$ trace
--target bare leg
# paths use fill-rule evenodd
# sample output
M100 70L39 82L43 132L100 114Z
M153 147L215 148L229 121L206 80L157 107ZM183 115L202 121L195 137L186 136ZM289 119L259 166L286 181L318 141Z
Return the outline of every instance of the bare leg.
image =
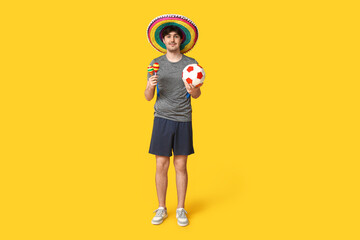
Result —
M184 208L186 193L188 180L187 167L186 168L187 160L188 155L175 155L174 158L174 165L176 172L176 180L177 190L178 200L178 204L177 208Z
M167 175L169 166L170 158L171 157L163 156L156 156L156 175L155 179L159 204L159 207L163 207L166 208L166 193L168 182L168 177Z

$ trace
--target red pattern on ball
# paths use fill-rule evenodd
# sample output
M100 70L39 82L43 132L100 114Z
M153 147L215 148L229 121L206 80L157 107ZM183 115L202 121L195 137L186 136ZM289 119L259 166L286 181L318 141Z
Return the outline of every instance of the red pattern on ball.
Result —
M198 72L197 77L199 79L201 79L203 76L204 75L200 72Z
M191 66L187 68L187 70L189 73L195 69Z
M188 84L192 84L192 79L188 78L187 77L186 81Z

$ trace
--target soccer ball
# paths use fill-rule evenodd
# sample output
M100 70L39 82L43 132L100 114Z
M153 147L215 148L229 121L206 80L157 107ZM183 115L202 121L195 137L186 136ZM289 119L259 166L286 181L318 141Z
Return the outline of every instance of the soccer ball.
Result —
M196 64L189 64L183 69L182 78L183 81L188 83L189 84L193 84L193 86L198 87L200 87L203 83L205 78L205 74L204 70L200 65Z

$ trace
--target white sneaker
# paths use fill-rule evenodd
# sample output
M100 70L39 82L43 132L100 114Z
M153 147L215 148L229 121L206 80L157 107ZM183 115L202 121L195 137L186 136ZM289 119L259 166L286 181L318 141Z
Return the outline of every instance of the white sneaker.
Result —
M158 209L153 212L157 214L153 217L153 218L151 222L152 224L157 225L162 223L165 218L167 218L168 214L167 216L167 209L166 209L163 207L159 207Z
M181 226L187 226L189 223L188 219L186 215L187 213L185 209L183 208L178 208L176 211L176 216L178 225Z

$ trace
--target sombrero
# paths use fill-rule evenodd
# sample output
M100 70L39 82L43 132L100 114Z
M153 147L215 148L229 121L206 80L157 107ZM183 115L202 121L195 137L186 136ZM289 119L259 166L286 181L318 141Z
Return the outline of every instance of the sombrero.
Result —
M182 32L184 37L183 41L180 46L180 52L185 53L189 51L193 48L197 41L198 37L198 30L195 24L189 19L181 15L171 14L162 15L152 20L147 29L147 36L150 43L154 48L163 53L166 53L166 47L162 40L162 31L167 27L171 25L176 26L180 28Z

